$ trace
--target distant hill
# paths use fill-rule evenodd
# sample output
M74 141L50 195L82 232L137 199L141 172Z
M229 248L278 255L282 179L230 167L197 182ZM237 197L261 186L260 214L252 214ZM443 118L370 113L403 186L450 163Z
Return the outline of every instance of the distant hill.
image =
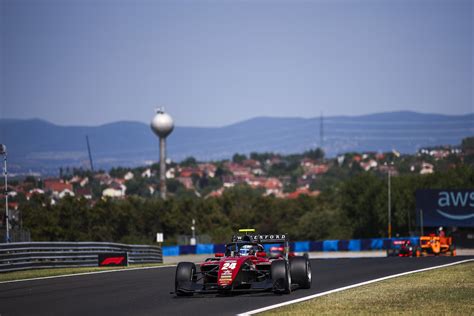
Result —
M0 123L0 142L7 145L9 156L9 166L12 172L27 172L56 173L60 166L88 167L88 160L85 136L89 136L94 162L97 167L107 169L113 166L135 166L158 161L158 141L147 124L136 122L118 122L94 127L76 126L61 126L37 119L28 120L2 119ZM395 149L403 153L414 153L421 147L440 145L458 145L463 138L474 135L474 114L454 116L408 112L393 112L351 117L347 116L324 117L324 148L328 156L334 156L340 153L354 151L388 151ZM229 158L235 153L266 152L297 153L320 146L320 118L288 118L258 117L227 126L216 128L185 127L177 126L168 139L168 156L176 162L192 155L199 160L213 160Z

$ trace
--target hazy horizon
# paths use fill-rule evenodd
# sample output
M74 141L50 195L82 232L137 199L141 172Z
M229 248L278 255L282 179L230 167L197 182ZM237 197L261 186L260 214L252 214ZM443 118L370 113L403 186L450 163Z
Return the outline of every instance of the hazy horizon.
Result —
M462 115L474 112L473 91L473 2L468 0L396 1L381 0L299 1L170 1L44 0L2 0L0 4L0 118L38 118L58 125L95 126L121 121L150 122L157 107L164 106L174 119L177 126L211 127L226 126L257 117L290 117L311 118L337 116L357 116L378 113L408 111L449 115Z
M320 119L322 115L310 117L292 116L272 116L262 115L240 120L238 121L223 125L198 126L188 125L180 125L175 122L175 126L181 127L212 128L218 128L230 126L236 124L261 118L290 119L302 119L309 120ZM88 124L62 124L53 122L46 119L37 117L25 118L6 117L0 119L11 120L39 120L47 122L58 126L71 127L97 127L105 125L123 122L149 124L150 122L134 120L119 120L113 121L97 124L92 125ZM462 114L454 114L432 113L428 113L418 112L407 110L402 110L398 111L377 112L357 115L341 115L325 116L323 112L323 119L327 119L344 117L353 118L376 115L382 114L399 113L412 113L426 115L458 116L474 115L474 112L470 112Z

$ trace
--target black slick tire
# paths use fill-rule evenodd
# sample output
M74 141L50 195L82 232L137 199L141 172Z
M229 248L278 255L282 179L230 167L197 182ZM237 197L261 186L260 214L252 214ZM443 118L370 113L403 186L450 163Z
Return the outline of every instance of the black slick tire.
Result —
M194 263L188 262L180 262L177 267L176 269L175 280L175 294L178 296L190 296L194 293L189 293L180 291L180 286L184 283L192 282L195 281L196 267Z
M311 267L310 262L308 258L301 256L291 258L290 263L290 270L292 282L298 285L300 288L307 289L311 288L312 278Z
M271 276L273 283L273 292L280 294L287 294L291 293L291 274L289 270L288 264L286 260L276 260L271 263Z

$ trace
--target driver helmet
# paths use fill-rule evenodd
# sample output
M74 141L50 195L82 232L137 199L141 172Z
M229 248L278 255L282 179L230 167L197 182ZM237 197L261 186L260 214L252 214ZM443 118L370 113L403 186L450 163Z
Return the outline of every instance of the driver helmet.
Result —
M251 245L245 245L241 247L239 251L240 255L243 256L249 255L253 254L253 246Z
M441 231L443 230L443 227L441 225L438 230Z

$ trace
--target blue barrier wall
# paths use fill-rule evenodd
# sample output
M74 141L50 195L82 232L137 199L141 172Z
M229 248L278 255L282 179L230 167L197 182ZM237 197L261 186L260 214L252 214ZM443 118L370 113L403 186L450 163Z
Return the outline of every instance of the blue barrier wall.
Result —
M384 250L392 248L392 241L397 240L410 240L411 243L415 245L419 243L419 237L402 237L400 238L383 238L365 239L343 240L308 241L292 242L290 244L291 251L300 252L334 251L352 251L375 250ZM225 252L225 244L198 244L194 246L187 245L175 246L162 246L163 256L173 256L189 254L212 254L217 252L221 253ZM266 251L269 251L272 246L278 246L281 244L265 244L264 246Z
M308 241L305 241L301 242L294 242L294 247L292 247L293 251L298 252L309 252L310 250L310 242Z
M214 247L214 252L219 253L225 253L225 244L215 244Z
M163 256L175 256L180 255L180 246L163 246L162 248L162 252Z
M373 239L371 240L371 244L370 248L374 250L378 250L383 249L383 243L384 239Z
M338 251L338 247L339 241L337 240L326 240L324 241L323 242L323 251Z
M317 251L322 251L323 249L323 242L321 241L311 241L310 244L310 251L316 252Z
M214 253L214 245L212 244L197 244L196 247L196 254L207 254Z
M361 249L361 241L359 240L349 240L348 245L348 250L351 251L360 251Z

